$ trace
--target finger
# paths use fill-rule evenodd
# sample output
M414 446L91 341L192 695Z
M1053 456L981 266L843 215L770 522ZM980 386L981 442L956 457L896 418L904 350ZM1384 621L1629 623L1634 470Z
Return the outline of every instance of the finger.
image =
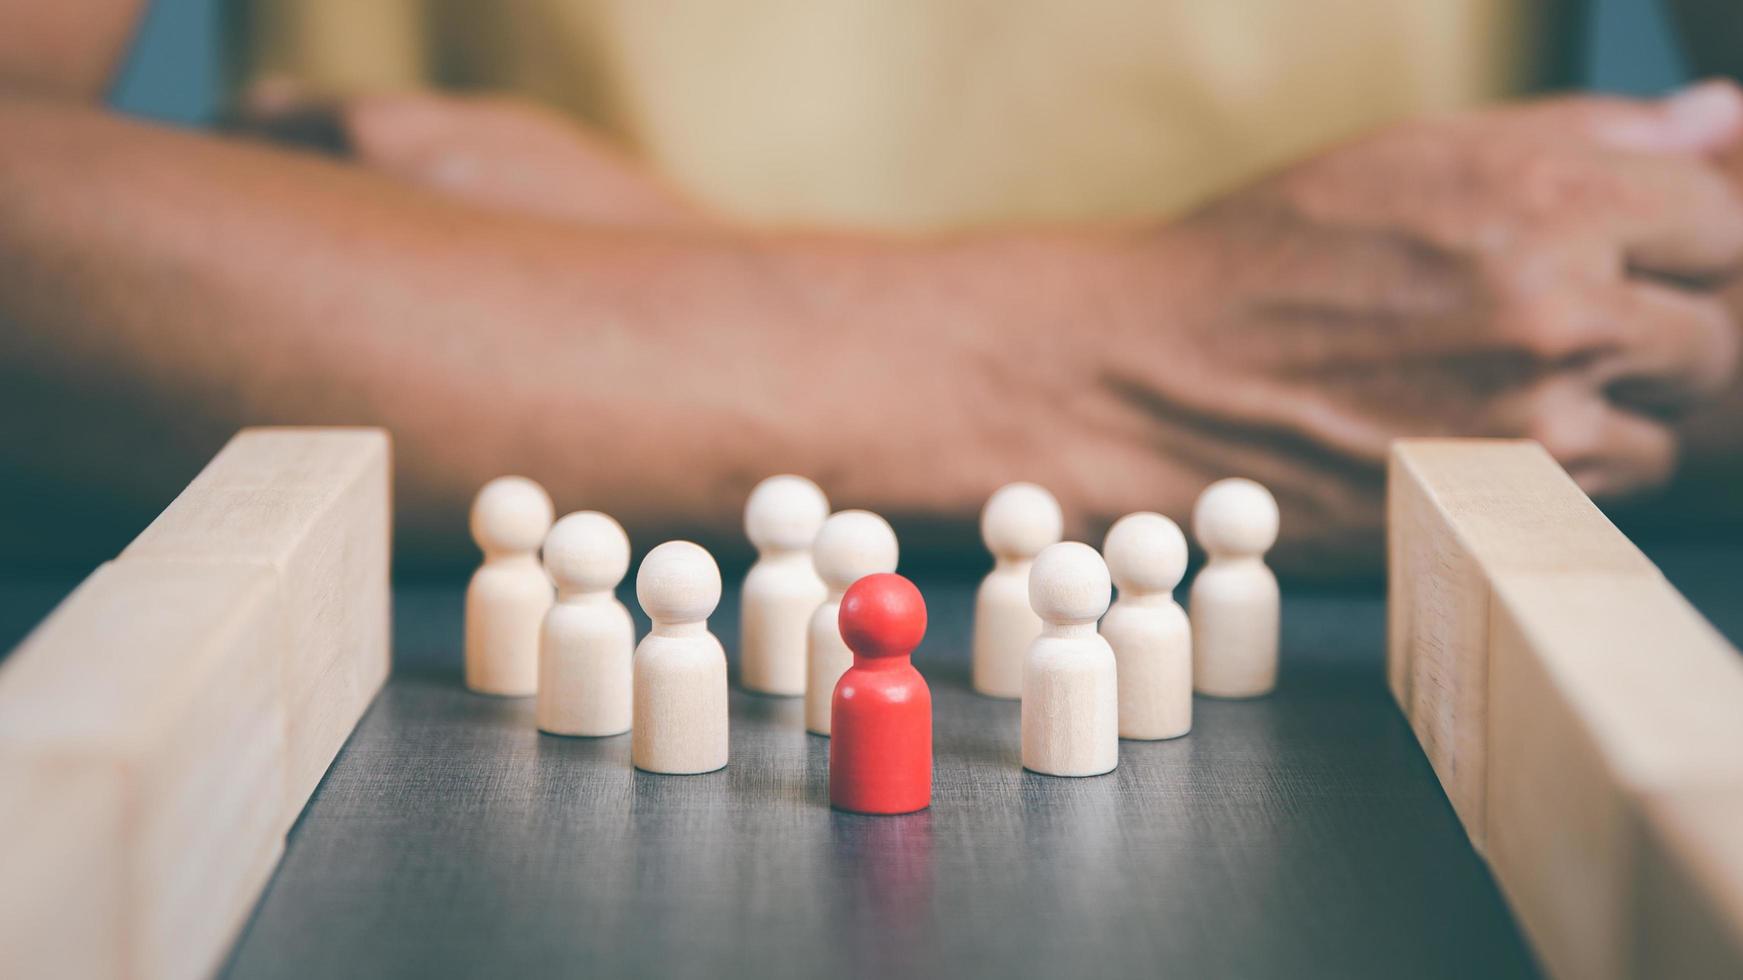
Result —
M1738 355L1738 326L1731 311L1717 295L1675 289L1651 282L1633 281L1612 290L1605 305L1618 319L1617 330L1622 342L1613 355L1599 359L1592 365L1593 384L1619 406L1657 417L1674 418L1726 388L1734 374Z
M1617 151L1663 154L1703 154L1715 152L1743 140L1743 94L1733 82L1721 79L1694 84L1664 99L1635 99L1612 96L1563 96L1524 103L1506 111L1506 116L1536 135L1564 140L1590 141Z
M1611 222L1622 244L1625 263L1630 271L1683 281L1710 282L1732 276L1743 257L1743 201L1735 187L1712 166L1700 160L1632 154L1614 156L1607 162L1621 178L1613 194Z
M1645 152L1674 152L1713 153L1735 144L1743 133L1743 92L1730 79L1713 79L1689 86L1667 98L1646 104L1645 111L1605 120L1593 130L1599 141L1612 148Z
M1569 473L1587 494L1597 499L1614 499L1630 497L1664 486L1675 472L1678 456L1678 442L1673 430L1667 424L1624 410L1614 408L1599 415L1601 428L1599 439L1604 452L1569 461L1566 465Z
M1494 428L1496 434L1523 437L1537 441L1593 496L1622 496L1664 484L1674 470L1677 454L1676 438L1669 425L1609 404L1586 380L1572 375L1562 375L1545 381L1503 403Z

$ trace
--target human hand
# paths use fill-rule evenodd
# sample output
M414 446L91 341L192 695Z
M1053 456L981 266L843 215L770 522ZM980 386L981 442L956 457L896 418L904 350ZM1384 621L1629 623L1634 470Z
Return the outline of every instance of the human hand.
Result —
M238 132L340 155L395 178L483 206L604 225L671 228L702 224L705 216L626 152L569 118L531 102L498 96L406 92L321 99L285 79L270 79L252 87L238 103L231 125Z
M1678 473L1676 503L1685 514L1692 510L1695 520L1710 520L1716 516L1728 521L1736 520L1735 489L1738 480L1743 478L1743 373L1734 375L1726 391L1695 409L1677 427L1684 449L1685 467ZM1743 194L1743 147L1733 146L1718 158L1718 166L1738 192ZM1743 324L1743 276L1733 278L1725 287L1721 297L1736 323Z
M1125 335L1107 346L1102 383L1149 417L1158 451L1202 479L1238 472L1270 484L1284 505L1286 545L1330 545L1379 534L1384 453L1393 437L1429 435L1530 437L1541 441L1589 492L1604 498L1631 494L1664 483L1677 462L1675 420L1725 386L1737 355L1736 325L1718 290L1743 255L1743 203L1713 165L1712 154L1743 132L1743 97L1722 83L1659 102L1575 98L1403 123L1314 158L1230 196L1167 228L1131 276L1157 276L1160 324L1126 316ZM1136 283L1112 292L1144 295Z

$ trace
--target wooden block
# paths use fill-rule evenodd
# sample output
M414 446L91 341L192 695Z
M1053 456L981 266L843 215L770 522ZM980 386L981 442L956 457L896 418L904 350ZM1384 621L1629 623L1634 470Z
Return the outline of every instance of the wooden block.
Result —
M1539 445L1524 441L1460 440L1404 440L1394 443L1389 466L1389 610L1388 681L1477 850L1486 847L1485 815L1490 579L1498 573L1566 570L1607 571L1658 581L1659 573L1602 514Z
M125 893L120 875L126 851L122 817L123 781L107 766L66 764L56 759L37 758L7 746L0 746L0 864L5 870L0 879L0 977L56 976L102 978L125 975ZM0 691L11 685L0 671Z
M1457 809L1550 974L1586 978L1743 975L1743 660L1600 513L1537 446L1516 443L1408 441L1394 447L1389 486L1390 637L1388 680Z
M1498 879L1545 965L1557 976L1593 978L1664 975L1645 962L1679 955L1661 943L1649 956L1642 942L1652 902L1643 902L1651 848L1646 806L1656 799L1680 816L1679 802L1715 791L1743 788L1743 659L1661 578L1622 573L1559 570L1546 572L1500 572L1493 577L1487 813L1489 855ZM1660 876L1654 888L1660 901L1707 909L1687 882ZM1743 832L1743 807L1733 807L1730 836ZM1700 846L1696 870L1718 849ZM1732 959L1730 974L1743 973L1743 959Z
M251 908L282 847L286 750L280 666L287 634L272 572L258 566L138 560L106 564L82 584L0 667L0 868L6 868L0 908L0 976L195 977L212 972Z
M1636 975L1677 980L1721 976L1743 976L1743 830L1743 787L1683 792L1647 800L1641 892L1635 906L1642 918L1640 939L1636 949Z
M175 501L123 552L120 561L144 559L257 564L271 570L280 586L289 636L281 668L290 727L285 826L289 826L385 678L389 667L390 449L386 433L373 429L246 428L231 440Z
M289 742L287 771L290 809L287 814L286 830L294 821L387 678L389 664L372 656L359 664L336 663L329 666L327 675L302 703L288 706L291 731L304 735Z

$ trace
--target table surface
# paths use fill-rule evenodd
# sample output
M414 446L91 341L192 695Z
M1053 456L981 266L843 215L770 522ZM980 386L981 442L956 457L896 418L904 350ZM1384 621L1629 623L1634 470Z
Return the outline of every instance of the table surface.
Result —
M1485 866L1471 849L1430 768L1383 686L1383 601L1377 593L1310 593L1285 588L1283 677L1275 696L1245 703L1198 699L1192 734L1166 743L1122 742L1119 769L1103 778L1060 779L1023 772L1018 761L1018 705L976 697L966 686L973 581L921 578L932 626L916 660L934 690L936 745L934 806L914 816L872 817L832 812L826 798L826 740L803 732L801 701L732 693L731 764L722 772L685 778L637 773L628 763L628 738L566 739L536 733L530 701L474 697L459 684L460 585L401 585L395 589L396 670L291 831L284 858L222 972L232 978L639 975L797 977L842 976L1531 976L1536 967ZM1655 553L1669 575L1734 639L1743 626L1726 582L1743 549L1703 547ZM72 583L14 579L0 584L0 637L9 647ZM729 589L713 627L731 649L736 638L736 595Z

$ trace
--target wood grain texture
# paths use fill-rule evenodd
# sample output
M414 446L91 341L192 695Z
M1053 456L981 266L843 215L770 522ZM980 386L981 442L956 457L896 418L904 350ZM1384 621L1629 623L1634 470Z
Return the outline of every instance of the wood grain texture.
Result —
M1661 829L1646 819L1649 799L1673 822L1692 801L1743 789L1743 658L1665 581L1635 574L1558 572L1503 573L1494 577L1490 678L1489 855L1504 891L1551 972L1571 978L1664 977L1668 962L1693 955L1676 944L1643 942L1656 929L1647 913L1666 903L1723 921L1737 914L1718 905L1701 912L1699 893L1672 895L1676 876L1660 876L1649 900L1643 880L1661 847L1650 842ZM1722 872L1724 845L1715 838L1703 854L1684 854L1698 873ZM1743 956L1708 960L1697 974L1743 975ZM1730 809L1730 836L1743 829L1743 804ZM1743 875L1725 885L1722 873L1717 883L1743 894ZM1704 838L1683 834L1684 843Z
M1429 439L1394 442L1389 467L1389 610L1388 681L1477 849L1485 850L1489 612L1491 576L1502 572L1603 571L1660 579L1656 569L1576 486L1540 445L1525 441Z
M1198 702L1193 734L1167 742L1124 743L1115 773L1075 781L1024 773L1018 759L1018 704L975 696L968 683L974 582L919 576L931 623L915 659L933 691L936 759L932 808L915 816L869 817L831 811L827 799L827 739L804 733L802 702L731 692L731 765L713 774L673 779L632 770L628 738L573 740L536 734L530 703L477 698L461 688L459 584L397 590L397 671L312 800L273 883L224 973L239 980L320 976L754 976L759 978L1144 976L1519 977L1534 973L1520 936L1381 682L1383 611L1378 596L1285 594L1282 678L1270 699ZM729 591L710 625L736 638L738 601Z
M1743 933L1735 896L1743 893L1737 850L1709 828L1743 824L1743 694L1743 659L1534 443L1407 441L1394 446L1390 491L1391 614L1388 680L1471 836L1490 860L1500 884L1546 967L1556 976L1589 978L1743 974L1733 937Z
M6 661L0 676L0 891L0 976L192 978L210 974L271 873L291 824L389 670L389 484L387 439L379 430L243 430L120 557L95 571Z
M282 846L286 752L280 670L286 633L273 575L261 567L132 560L99 567L7 660L0 672L0 869L0 976L202 977L215 967L267 879Z
M386 676L389 667L390 449L387 435L379 429L254 428L241 431L123 553L120 560L153 559L211 563L252 563L273 571L282 591L289 640L281 668L289 729L285 827L289 825Z
M1649 797L1645 802L1645 827L1638 908L1642 921L1635 951L1639 974L1676 980L1700 978L1726 972L1735 975L1743 961L1743 833L1739 833L1739 815L1743 813L1743 787L1732 786L1707 790L1687 790Z

